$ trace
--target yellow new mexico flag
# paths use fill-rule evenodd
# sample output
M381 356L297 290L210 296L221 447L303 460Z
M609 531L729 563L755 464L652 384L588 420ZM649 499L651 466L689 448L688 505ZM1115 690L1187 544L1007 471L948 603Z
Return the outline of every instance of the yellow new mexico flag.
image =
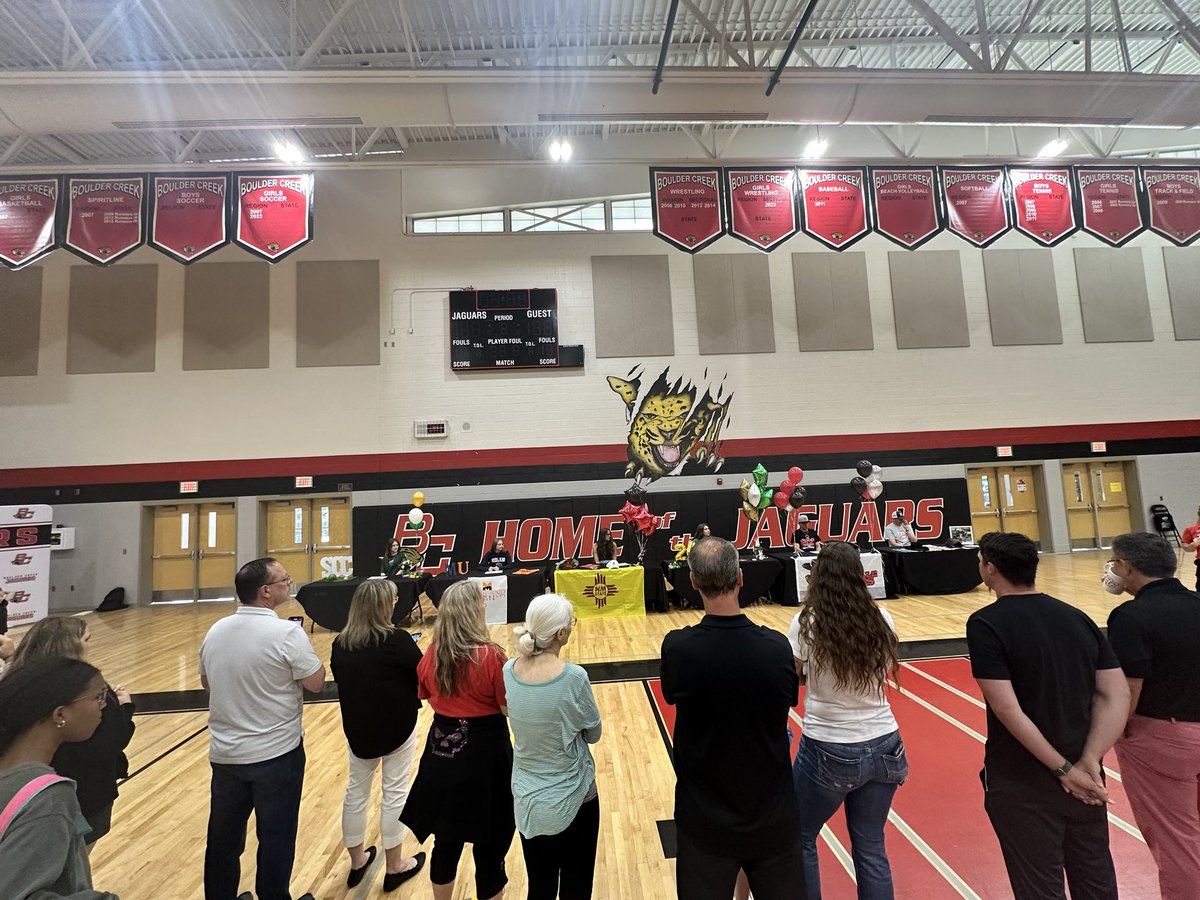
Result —
M555 591L571 600L578 619L591 619L624 616L641 616L645 615L644 569L639 566L616 568L562 570L555 572Z

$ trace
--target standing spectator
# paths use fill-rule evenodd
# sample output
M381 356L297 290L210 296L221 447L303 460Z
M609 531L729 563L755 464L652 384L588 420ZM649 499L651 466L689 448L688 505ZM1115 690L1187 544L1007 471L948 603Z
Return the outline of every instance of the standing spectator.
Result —
M211 797L204 870L205 900L252 900L249 891L239 896L240 864L249 814L254 810L259 844L255 882L257 900L291 900L289 883L293 865L305 763L303 740L303 690L320 691L326 674L301 626L278 617L274 609L288 601L293 582L282 565L270 557L243 564L234 579L240 605L236 612L212 625L200 648L200 679L210 694L210 729Z
M776 631L753 624L739 609L738 594L742 579L736 547L725 539L709 537L695 542L689 553L690 579L702 598L706 614L698 625L670 631L662 645L662 688L666 701L675 705L674 764L676 772L675 815L677 830L677 893L680 900L729 900L740 868L744 870L757 900L802 900L806 897L799 834L799 815L792 779L787 727L790 708L798 702L799 681L788 640Z
M82 838L89 828L82 818L72 782L55 774L50 765L52 756L66 742L86 740L98 727L109 690L100 672L78 659L52 657L35 660L0 680L0 898L69 898L73 900L117 900L116 895L91 890L91 874Z
M1181 537L1182 549L1188 552L1195 552L1196 584L1196 590L1200 593L1200 508L1197 512L1197 521L1185 527Z
M361 882L376 854L375 846L364 849L367 807L376 768L382 768L381 840L386 858L384 891L393 891L419 871L425 860L424 852L405 858L401 852L406 829L399 819L407 797L417 738L415 727L419 708L417 670L422 655L408 632L392 624L391 618L397 595L396 584L383 578L364 581L354 592L345 629L335 638L331 653L331 669L337 685L344 732L348 741L349 775L342 815L343 843L349 853L351 868L346 885L353 888Z
M1031 539L1018 533L990 533L980 538L980 575L998 599L969 617L966 630L972 668L987 705L987 740L982 774L986 810L999 841L1016 900L1063 898L1064 869L1072 900L1117 900L1117 886L1110 852L1101 757L1119 738L1128 713L1129 691L1116 658L1097 626L1081 611L1035 589L1038 552Z
M591 900L600 817L594 761L588 746L600 740L601 720L586 670L560 659L561 648L569 641L575 622L571 602L559 594L546 594L530 602L524 625L515 629L520 658L506 662L503 671L514 746L512 789L528 878L528 900Z
M135 709L130 694L121 686L109 686L100 725L88 740L63 744L53 757L52 765L58 773L74 781L81 811L91 830L85 838L88 850L110 831L113 806L118 794L117 782L128 776L128 761L124 752L134 733L133 717ZM12 661L12 671L17 671L35 660L50 657L67 657L85 661L92 636L85 620L78 617L49 617L34 624L25 635Z
M912 546L917 540L913 527L906 519L902 509L896 509L892 515L892 522L885 527L884 536L889 546L904 548Z
M515 831L512 791L512 747L509 739L503 667L507 657L489 636L484 617L484 597L478 581L461 581L450 586L442 598L430 645L418 666L419 698L428 699L434 715L419 770L401 818L423 844L430 834L436 836L429 865L434 900L451 900L458 864L465 844L471 842L478 900L501 897L508 880L504 861Z
M1188 590L1174 577L1177 563L1174 549L1161 535L1130 533L1115 537L1105 586L1111 593L1129 592L1135 597L1113 610L1108 621L1108 636L1130 686L1132 714L1116 747L1123 780L1135 817L1158 867L1162 900L1195 900L1200 897L1200 637L1200 596Z
M827 543L814 565L806 599L788 631L798 672L806 683L804 731L793 771L799 807L808 900L819 900L821 893L817 846L818 833L837 809L844 803L860 899L887 900L895 895L884 840L884 828L894 794L909 772L904 746L884 690L888 675L895 676L898 666L898 647L892 617L869 597L858 549L845 542Z

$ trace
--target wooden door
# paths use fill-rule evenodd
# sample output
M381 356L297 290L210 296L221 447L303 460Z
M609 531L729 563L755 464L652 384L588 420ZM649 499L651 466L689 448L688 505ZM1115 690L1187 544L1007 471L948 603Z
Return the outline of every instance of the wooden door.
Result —
M1033 466L1005 466L997 468L997 474L1001 487L1001 518L1003 531L1024 534L1040 547L1040 530L1038 518L1039 507L1038 498L1038 473Z
M197 506L193 504L153 506L152 591L152 601L196 600L197 524Z
M1003 530L1000 518L1000 506L997 491L997 478L995 468L968 469L968 487L973 535L975 542L986 533Z
M312 580L310 561L310 532L311 504L308 498L265 501L267 538L265 555L274 558L281 563L299 586Z
M197 534L198 596L202 599L225 599L235 597L234 578L237 570L236 547L236 505L232 502L200 504L198 508Z
M1126 483L1124 462L1116 461L1095 462L1090 466L1092 491L1095 508L1097 529L1100 547L1110 547L1113 537L1131 531L1129 496Z
M311 502L310 529L310 544L313 550L311 579L318 579L333 575L345 577L352 574L351 527L351 503L348 497L331 497L327 498L313 498Z
M1067 517L1069 538L1071 549L1094 548L1098 546L1096 520L1092 488L1092 480L1088 465L1083 463L1064 463L1062 467L1063 488Z

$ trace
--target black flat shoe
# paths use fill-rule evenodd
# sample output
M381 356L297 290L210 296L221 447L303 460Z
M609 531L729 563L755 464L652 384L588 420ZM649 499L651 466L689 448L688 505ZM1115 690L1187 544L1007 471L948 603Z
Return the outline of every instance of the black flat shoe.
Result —
M351 869L347 878L347 886L352 888L360 884L376 856L376 847L373 845L367 848L367 861L360 867Z
M385 873L383 884L383 892L390 892L395 890L406 881L416 875L422 868L426 859L426 854L423 852L417 852L414 857L416 864L409 870L398 873Z

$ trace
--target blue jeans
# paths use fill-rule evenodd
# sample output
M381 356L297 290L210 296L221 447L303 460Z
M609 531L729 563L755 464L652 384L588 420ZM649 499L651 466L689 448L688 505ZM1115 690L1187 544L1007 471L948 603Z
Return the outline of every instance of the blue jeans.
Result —
M293 751L276 758L255 764L233 765L212 763L211 801L204 869L205 900L233 900L237 897L240 878L240 857L244 849L247 825L251 810L255 813L258 845L256 876L256 893L259 900L291 900L289 885L294 861L299 812L306 757L302 742Z
M793 770L793 775L800 807L801 837L808 900L821 900L818 856L816 842L821 829L844 802L856 875L859 900L893 900L894 895L890 868L884 844L884 827L894 793L907 776L908 766L903 743L898 731L869 741L847 744L826 743L803 736Z

